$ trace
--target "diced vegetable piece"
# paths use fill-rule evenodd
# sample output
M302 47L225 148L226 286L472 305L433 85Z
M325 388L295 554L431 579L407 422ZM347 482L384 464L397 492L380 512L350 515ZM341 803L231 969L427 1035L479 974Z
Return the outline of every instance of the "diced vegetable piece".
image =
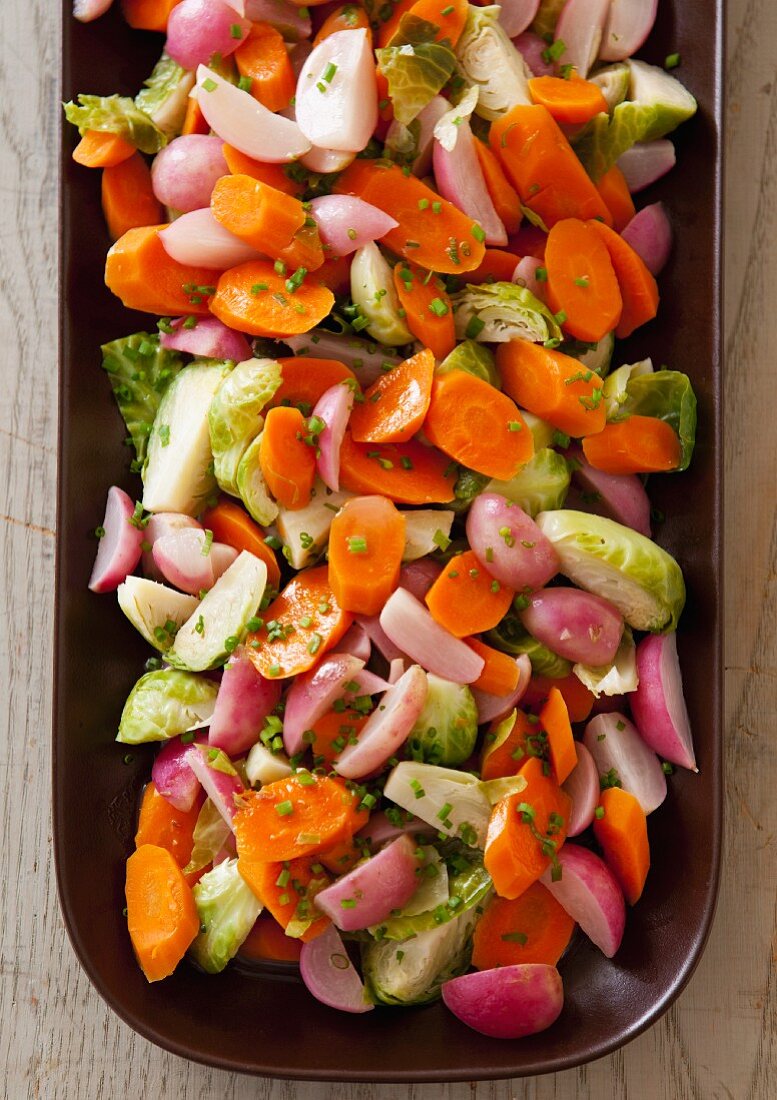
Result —
M554 652L568 660L594 666L605 665L614 659L623 633L623 618L615 607L600 597L572 588L555 587L536 591L528 597L528 606L520 613L521 621L530 633Z
M577 764L563 783L563 788L571 800L571 805L567 833L568 837L577 836L592 824L600 795L599 775L595 761L584 743L576 742Z
M140 560L145 535L141 524L133 523L135 507L130 497L119 487L113 486L109 489L104 517L99 530L99 546L89 583L90 590L99 593L115 590L137 566Z
M349 654L337 652L323 657L313 670L296 676L286 698L283 716L283 740L286 751L290 756L305 750L305 734L329 710L337 699L342 699L347 693L346 685L364 668L364 661Z
M456 46L457 59L467 82L478 89L477 115L489 120L500 118L515 104L529 103L528 79L531 75L522 57L512 46L495 6L481 7L470 5L464 30Z
M348 779L361 779L380 768L393 756L408 737L423 708L427 693L427 677L419 665L412 665L397 682L389 687L383 696L380 704L372 713L363 727L355 744L348 744L335 761L333 766L337 772Z
M403 835L394 840L378 853L359 865L316 896L315 905L330 917L333 923L343 931L352 931L366 928L383 920L395 909L402 909L415 892L418 882L417 873L419 863L415 853L416 845L411 836Z
M244 646L239 646L230 656L223 673L213 715L211 719L208 738L209 744L222 749L231 757L237 758L251 748L258 739L265 721L280 701L280 684L262 677L248 657Z
M500 622L511 606L514 594L512 589L502 584L491 575L472 551L468 550L452 557L426 594L425 601L434 619L455 637L462 638L490 630Z
M169 650L179 629L197 607L197 601L195 597L178 592L164 585L131 574L117 589L118 603L123 612L150 645L162 652Z
M540 882L532 884L518 899L492 898L475 928L473 939L473 965L479 970L487 970L500 966L537 963L555 966L569 944L575 925L564 909Z
M327 149L357 153L365 148L375 128L378 118L378 99L370 32L363 28L334 32L316 45L302 67L297 84L295 109L298 126L313 145Z
M477 706L479 724L501 720L521 701L530 684L531 672L531 664L528 656L523 654L515 658L513 662L518 674L518 681L516 687L507 694L501 694L484 691L473 684L471 690ZM472 645L471 638L467 643Z
M366 615L377 615L398 584L401 564L405 543L405 523L403 515L384 496L359 496L347 501L333 519L329 540L329 581L338 604L346 610Z
M304 508L293 510L280 507L276 522L279 534L284 543L284 553L293 568L299 570L309 565L321 555L327 544L332 522L335 516L352 495L344 492L332 492L318 479L314 484L310 502Z
M483 847L490 814L489 801L479 781L468 773L453 769L409 761L403 761L396 765L389 774L383 791L386 798L431 824L450 837L457 837L472 847Z
M634 906L642 894L650 865L650 855L646 816L637 799L627 791L616 788L610 788L602 791L600 803L602 814L593 822L594 834L603 851L605 862L616 877L629 904Z
M220 488L234 495L238 493L237 472L240 461L250 444L260 433L264 424L263 410L281 385L281 367L274 359L249 358L237 364L222 382L211 403L208 413L209 433L215 476Z
M252 785L263 785L287 778L294 773L287 758L283 753L269 749L259 741L250 749L245 766L247 778Z
M484 662L480 657L436 622L424 606L406 590L399 588L388 599L380 615L380 625L390 639L399 649L400 653L406 653L428 671L453 679L457 683L467 684L475 681L483 670Z
M179 737L169 739L162 744L152 766L151 781L158 792L173 808L186 812L190 811L197 801L201 785L184 758L192 745L188 739L184 741ZM193 741L197 743L205 742L207 736L203 729L193 734Z
M189 751L186 758L188 764L201 783L213 805L230 829L234 830L233 820L238 808L237 797L243 793L244 787L242 781L223 750L208 747L204 745L195 745Z
M127 861L125 893L126 897L128 930L136 956L145 976L149 982L161 980L171 974L197 934L200 924L192 892L174 858L167 849L147 844L137 849Z
M152 554L154 565L163 578L181 590L195 596L211 587L215 581L212 554L212 543L209 545L205 531L198 528L181 527L177 530L157 537L152 544Z
M369 335L383 345L395 346L407 344L412 340L412 335L402 316L393 278L392 269L374 242L368 242L354 254L350 270L351 295L362 316L367 320L366 330Z

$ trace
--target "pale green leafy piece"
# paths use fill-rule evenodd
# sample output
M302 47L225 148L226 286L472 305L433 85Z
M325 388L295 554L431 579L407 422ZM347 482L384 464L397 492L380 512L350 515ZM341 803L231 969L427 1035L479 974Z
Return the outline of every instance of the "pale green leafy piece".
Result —
M209 406L208 419L211 450L213 455L215 477L221 489L235 496L240 496L237 480L239 463L249 446L262 430L264 422L262 412L282 383L281 368L276 360L254 358L237 364L221 384Z
M566 461L563 456L548 447L536 452L511 480L507 481L492 480L485 491L497 493L516 503L533 518L540 512L563 507L570 481L570 472Z
M514 46L499 22L500 6L478 7L470 4L466 24L456 46L456 56L463 75L468 84L478 89L477 115L489 120L496 119L518 104L528 105L532 102L527 82L532 75L522 56Z
M107 97L79 94L77 104L71 101L63 105L67 121L76 126L81 136L90 130L115 133L144 153L154 154L167 144L167 136L143 110L139 109L131 98L115 95Z
M578 360L585 369L593 371L601 378L605 378L610 368L615 345L615 334L611 332L594 344L571 340L565 341L559 350L563 353Z
M653 361L649 358L632 364L625 364L618 368L606 377L603 383L602 391L608 419L613 419L619 412L627 399L627 387L630 380L645 375L653 374Z
M172 669L165 669L147 673L138 680L129 695L123 709L116 741L127 744L164 741L208 723L214 710L218 684L204 677Z
M229 859L221 862L201 878L192 891L201 925L201 930L189 948L189 954L202 969L211 974L221 972L237 952L249 933L262 909L261 903L238 872L238 859Z
M185 875L194 873L209 865L224 846L233 831L219 810L210 798L206 798L200 810L193 832L193 843L189 863L182 869Z
M452 300L457 339L470 338L482 343L503 342L519 339L540 343L550 340L561 340L562 332L552 312L526 288L507 282L496 282L491 284L471 285L453 295Z
M267 526L273 523L278 515L278 506L270 495L260 466L259 455L261 444L261 432L247 448L240 461L237 470L237 487L240 498L253 519L262 526Z
M625 100L628 94L630 85L630 71L628 65L622 62L618 62L600 69L587 77L590 82L596 84L600 89L607 103L608 110L611 114L617 106Z
M572 663L557 655L528 633L517 616L509 612L496 627L486 633L486 638L489 644L502 651L517 656L525 654L529 657L534 674L556 679L562 679L571 673Z
M493 354L487 347L470 339L465 339L454 348L436 368L436 374L441 375L453 370L461 370L492 385L497 389L501 389L501 382Z
M631 628L626 625L614 660L607 666L588 666L578 663L573 666L573 673L598 699L601 695L612 696L621 695L635 691L640 684L636 664L636 649Z
M400 312L400 305L394 282L392 269L374 242L370 242L354 252L350 273L351 295L362 316L369 321L366 330L372 338L385 345L400 346L410 342L413 338Z
M395 118L405 126L409 125L450 79L456 68L456 59L450 47L434 42L419 42L415 44L408 43L398 46L389 46L375 51L381 70L387 81Z
M135 106L148 115L157 127L170 139L180 134L185 117L189 93L194 85L195 79L194 72L186 70L164 52L150 75L144 82L144 86L135 98Z
M408 751L412 759L429 763L448 766L460 764L471 755L477 738L478 728L478 714L475 700L469 688L441 678L431 673L427 676L428 686L427 694L423 709L412 729L406 742Z

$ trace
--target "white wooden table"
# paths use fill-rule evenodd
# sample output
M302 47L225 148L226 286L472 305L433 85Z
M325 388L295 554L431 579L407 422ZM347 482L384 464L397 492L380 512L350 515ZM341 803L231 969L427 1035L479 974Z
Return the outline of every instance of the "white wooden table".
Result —
M3 0L0 4L0 421L0 755L2 866L0 889L0 1093L10 1099L108 1100L122 1096L199 1100L209 1097L318 1100L504 1100L508 1098L606 1100L766 1100L777 1095L777 1033L775 887L777 880L777 510L777 385L777 3L773 0L729 0L726 384L727 447L726 830L722 886L716 923L704 958L688 989L660 1023L625 1049L584 1069L526 1081L415 1087L293 1084L243 1078L185 1062L152 1046L125 1027L95 994L72 955L59 914L54 883L49 812L49 739L55 506L56 384L57 123L58 5L48 0Z

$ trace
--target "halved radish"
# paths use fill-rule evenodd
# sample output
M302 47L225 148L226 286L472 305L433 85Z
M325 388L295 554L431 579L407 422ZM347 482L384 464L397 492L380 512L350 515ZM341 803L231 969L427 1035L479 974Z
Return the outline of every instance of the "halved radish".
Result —
M653 275L658 275L665 265L670 255L673 241L673 231L662 203L658 202L645 207L636 214L622 231L622 237L638 254Z
M191 749L192 743L204 743L207 739L206 731L202 730L190 736L185 743L180 736L163 743L152 764L151 778L159 794L177 809L186 812L192 809L201 788L200 781L192 770L186 758Z
M682 678L677 650L676 633L662 635L648 635L638 644L636 656L639 684L637 691L630 696L632 713L642 739L663 758L679 766L697 771L690 721L683 693Z
M217 53L224 57L228 56L236 50L250 29L250 23L238 16L234 8L221 0L180 0L169 14L165 50L170 57L185 69L191 70L206 62Z
M378 118L378 100L375 64L366 29L336 31L318 43L304 63L297 84L295 108L298 126L311 144L323 149L355 153L365 148L375 128Z
M344 944L336 928L330 924L323 933L302 945L300 956L300 974L308 990L317 1000L330 1007L350 1013L362 1013L372 1010L374 1006L368 999L365 988L349 958Z
M512 282L525 287L540 301L545 301L545 283L540 281L537 277L537 271L543 267L542 261L532 256L524 256L517 264L512 276Z
M548 44L543 38L531 31L526 31L513 39L513 45L521 55L535 77L556 75L556 71L551 59L545 60L548 56Z
M404 588L397 588L389 598L380 615L380 625L393 643L428 671L459 684L469 684L475 681L482 672L485 661L462 641L456 638L436 622L426 608Z
M466 532L470 546L483 566L498 581L517 590L542 588L558 571L560 563L556 551L531 517L517 504L496 493L485 492L476 497L467 515Z
M418 885L417 871L420 864L415 854L416 846L411 836L402 834L377 853L316 895L314 905L328 916L337 927L344 931L360 930L379 923L388 917L393 909L402 909L412 896Z
M144 539L147 549L143 549L142 564L144 576L154 581L162 582L163 575L155 563L153 557L153 546L156 541L164 536L185 528L203 530L202 526L196 519L183 513L167 512L159 512L150 516L144 532Z
M376 207L354 196L342 195L325 195L311 199L311 212L318 225L321 241L331 247L331 256L348 256L368 242L379 239L398 226L397 221Z
M676 155L673 143L669 139L663 138L648 142L637 143L622 154L617 163L625 178L630 192L634 195L658 180L671 170L676 165Z
M320 397L313 410L313 417L319 418L325 425L318 435L317 466L320 477L327 487L336 492L339 491L340 453L342 443L354 401L354 389L340 382L331 387Z
M228 327L215 317L176 318L171 323L172 332L160 334L160 346L181 351L197 356L220 359L231 359L238 363L251 358L251 347L243 335Z
M214 542L211 546L210 555L214 578L214 582L219 579L234 562L238 556L238 551L233 547L223 543L218 543Z
M387 635L380 624L379 616L357 616L356 621L363 627L371 642L383 657L389 662L406 656Z
M577 764L563 784L563 789L571 798L571 807L567 827L567 837L573 837L578 835L591 825L599 799L600 791L599 774L594 759L583 742L576 742Z
M186 527L158 538L153 542L152 551L154 562L164 578L177 588L191 595L197 595L202 591L211 588L214 583L214 575L208 540L204 530Z
M601 514L637 531L647 537L651 537L650 516L651 505L643 483L637 475L614 475L596 469L589 464L580 448L574 447L567 451L574 484L584 492L582 503L588 510Z
M518 964L463 975L444 983L441 990L444 1003L463 1023L480 1033L491 1037L513 1039L538 1033L550 1027L561 1013L563 1006L563 986L559 972L555 967L545 964Z
M364 667L364 661L350 654L337 652L324 656L315 668L294 678L286 700L283 722L283 741L286 752L291 756L305 749L304 733L333 706L334 702L345 694L346 686Z
M573 662L597 667L609 664L614 658L619 646L624 627L623 617L615 607L602 597L572 587L557 587L538 590L530 596L528 605L520 614L521 621L531 635L557 655Z
M550 867L540 879L567 912L580 926L583 931L607 957L612 958L620 946L625 926L625 901L617 880L600 857L579 845L566 843L558 854L558 861L561 866L561 877L554 882Z
M583 741L594 759L599 776L609 776L637 798L645 813L649 814L662 804L666 796L666 779L658 758L638 732L637 728L622 714L615 712L599 714L587 724Z
M183 214L159 232L159 238L167 254L179 263L220 271L262 257L259 252L223 227L213 215L210 207Z
M390 661L389 666L388 682L393 685L398 682L407 669L407 664L404 658L399 657Z
M338 644L338 652L352 655L366 664L371 658L371 645L370 638L361 622L354 622Z
M244 789L242 782L222 750L203 746L190 748L186 756L187 763L226 822L232 829L232 822L237 810L235 795L239 795Z
M539 6L539 0L503 0L499 16L499 23L504 28L505 32L511 39L526 31L536 16Z
M652 29L657 16L658 0L610 0L610 7L599 52L599 58L609 61L618 61L627 59L642 46Z
M442 571L441 565L430 557L424 556L402 566L400 572L399 586L407 590L418 600L422 601L434 582Z
M503 696L494 695L473 687L471 689L478 711L478 724L481 725L505 717L520 702L530 683L531 677L531 663L529 657L525 654L521 654L515 660L519 670L519 680L513 692Z
M349 744L333 765L335 772L349 779L359 779L369 775L386 763L406 740L423 709L427 694L427 678L422 668L414 664L383 696L380 705L372 713L363 727L355 744Z
M265 721L280 701L281 693L280 681L266 680L257 670L249 658L245 647L240 646L231 655L223 673L209 730L208 744L222 749L231 757L240 756L251 748L258 740Z
M611 0L567 0L558 19L554 36L556 42L563 41L565 49L560 59L561 63L574 65L581 77L585 78L599 51L605 24L610 8Z
M123 490L113 485L108 492L99 545L88 587L92 592L99 593L115 590L137 566L141 557L145 531L132 522L135 509L133 501Z

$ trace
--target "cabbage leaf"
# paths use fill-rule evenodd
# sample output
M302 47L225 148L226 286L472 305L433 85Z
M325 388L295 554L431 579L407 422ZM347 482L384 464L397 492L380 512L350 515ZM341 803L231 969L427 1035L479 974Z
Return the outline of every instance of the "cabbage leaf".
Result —
M452 296L457 339L467 338L486 343L523 339L544 344L547 340L561 341L562 333L552 311L526 288L509 282L496 282L491 284L471 285Z
M115 95L104 97L92 95L78 94L78 104L72 101L63 105L67 121L76 126L82 138L89 130L115 133L143 153L154 154L167 145L168 137L144 111L138 108L132 98Z
M388 83L388 90L396 119L405 126L409 125L421 111L441 90L456 70L456 59L452 49L440 43L422 41L414 44L408 43L398 46L389 46L375 51L379 66Z
M237 364L221 384L210 405L208 416L210 440L216 479L221 489L235 496L240 496L237 481L239 463L251 443L262 430L264 422L262 411L281 384L281 367L275 360L254 358Z

